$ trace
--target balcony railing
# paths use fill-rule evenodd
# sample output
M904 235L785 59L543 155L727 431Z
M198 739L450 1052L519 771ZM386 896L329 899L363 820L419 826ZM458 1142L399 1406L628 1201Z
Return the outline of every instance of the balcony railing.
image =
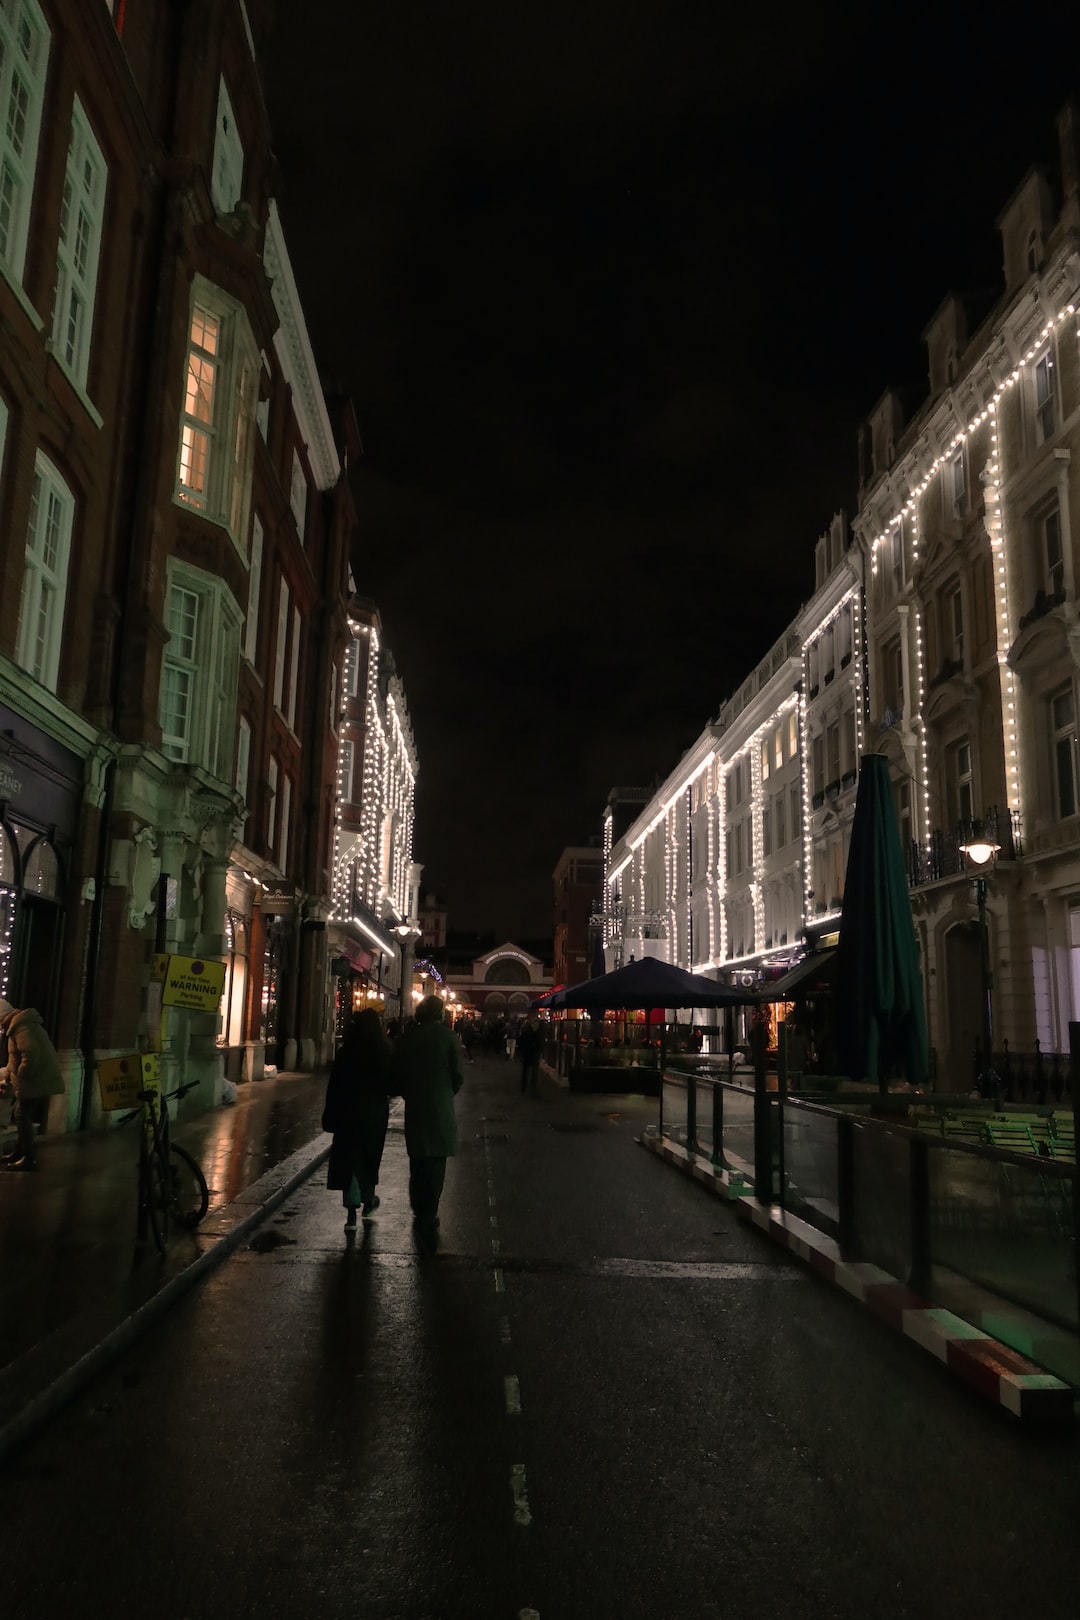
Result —
M971 871L962 847L972 837L972 824L958 824L951 832L935 828L926 843L908 842L905 854L909 886L916 887ZM987 837L1000 846L1000 859L1016 860L1023 854L1019 828L1018 812L994 807L981 820L980 825Z

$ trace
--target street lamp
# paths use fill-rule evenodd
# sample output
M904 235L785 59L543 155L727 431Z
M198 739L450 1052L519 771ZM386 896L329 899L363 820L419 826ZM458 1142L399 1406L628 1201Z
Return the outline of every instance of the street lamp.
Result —
M399 1003L400 1015L403 1020L410 1016L412 1009L408 1004L411 985L415 943L422 935L422 930L414 924L404 922L395 926L391 931L399 942L401 955L400 959L401 965L399 995Z
M984 1098L996 1101L1001 1081L993 1068L992 1049L992 996L993 978L990 957L986 907L988 871L992 868L1001 846L988 835L983 823L973 822L970 840L960 845L961 850L976 869L975 880L977 896L981 985L980 1009L981 1021L981 1051L979 1063L978 1088Z

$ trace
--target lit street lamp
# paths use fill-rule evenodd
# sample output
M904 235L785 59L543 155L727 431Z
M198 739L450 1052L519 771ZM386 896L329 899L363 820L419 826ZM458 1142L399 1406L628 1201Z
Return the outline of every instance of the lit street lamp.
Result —
M391 931L399 942L401 954L400 962L399 1001L400 1016L404 1020L411 1016L410 995L415 947L416 942L422 935L422 930L414 924L404 922L395 926Z
M997 1100L1001 1080L993 1068L992 1047L993 1032L992 1009L993 974L990 959L988 926L986 915L987 877L1001 846L988 837L982 824L976 821L972 826L972 837L959 847L976 869L975 881L977 898L981 987L980 1006L981 1032L978 1083L980 1095L990 1100Z

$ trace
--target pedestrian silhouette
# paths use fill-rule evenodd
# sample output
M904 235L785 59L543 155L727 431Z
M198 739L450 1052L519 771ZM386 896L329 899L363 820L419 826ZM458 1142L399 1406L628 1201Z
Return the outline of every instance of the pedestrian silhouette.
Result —
M461 1044L445 1021L444 1003L438 997L429 996L419 1004L414 1022L405 1029L393 1052L391 1073L393 1090L405 1099L405 1139L410 1162L409 1196L418 1238L427 1248L437 1246L438 1208L444 1183L447 1157L457 1153L457 1130L454 1099L465 1080Z
M355 1233L358 1207L366 1219L378 1206L377 1184L388 1121L391 1047L383 1032L380 1017L374 1009L366 1009L351 1017L329 1075L321 1128L333 1134L328 1164L327 1187L341 1192L346 1213L345 1233Z

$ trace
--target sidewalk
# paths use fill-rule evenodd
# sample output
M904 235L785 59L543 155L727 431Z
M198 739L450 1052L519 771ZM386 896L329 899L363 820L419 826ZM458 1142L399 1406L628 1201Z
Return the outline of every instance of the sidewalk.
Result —
M320 1126L327 1076L322 1072L281 1074L240 1088L238 1102L174 1124L171 1135L200 1161L210 1188L210 1212L195 1233L174 1231L166 1258L159 1257L152 1243L135 1242L138 1141L136 1120L123 1127L42 1138L36 1174L0 1174L0 1458L48 1418L108 1360L136 1338L186 1288L229 1253L325 1159L330 1141Z

